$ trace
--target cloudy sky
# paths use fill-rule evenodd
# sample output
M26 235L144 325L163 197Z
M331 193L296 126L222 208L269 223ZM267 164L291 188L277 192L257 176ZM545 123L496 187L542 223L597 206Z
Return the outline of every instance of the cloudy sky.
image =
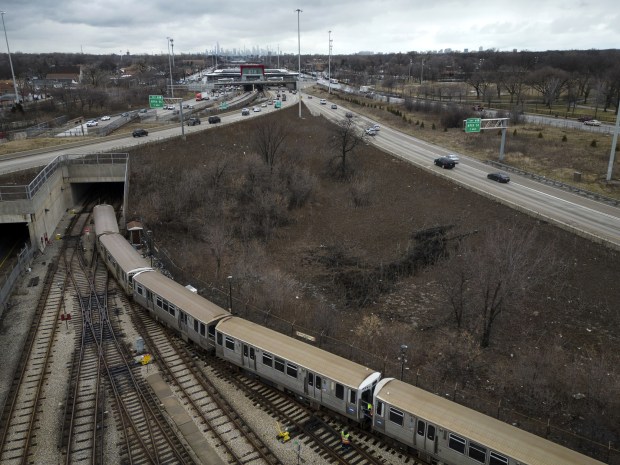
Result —
M493 49L501 51L520 50L547 50L620 48L620 10L617 0L512 0L505 1L431 0L222 0L216 1L178 0L5 0L0 3L11 52L39 53L60 52L99 54L123 53L140 54L167 53L167 37L174 38L174 53L213 51L217 43L223 49L250 50L254 47L284 53L297 53L297 8L304 10L299 14L302 54L328 54L330 29L334 54L349 54L361 51L390 52ZM6 53L6 41L0 41L0 53Z

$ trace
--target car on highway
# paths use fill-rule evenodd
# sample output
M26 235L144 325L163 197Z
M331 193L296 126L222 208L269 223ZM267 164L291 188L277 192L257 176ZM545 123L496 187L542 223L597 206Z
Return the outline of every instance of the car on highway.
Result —
M325 99L320 99L320 104L322 105L326 105L326 103L327 103Z
M308 99L312 99L314 97L312 95L308 95L307 97Z
M345 115L347 118L353 118L353 116L354 116L352 112L346 112Z
M147 113L147 109L143 108L144 109L140 109L138 113L144 114Z
M257 106L256 106L254 107L253 108L253 112L260 112L261 110L261 108Z
M487 176L488 179L501 183L507 183L511 180L507 174L499 172L495 172L497 173L489 173Z
M595 119L591 119L583 122L584 125L593 126L601 126L601 122Z
M365 130L365 134L371 136L375 136L377 133L377 131L372 128L369 128Z
M129 117L129 113L128 112L124 112L120 115L123 117Z
M380 125L378 124L374 124L369 128L372 129L378 132L380 129Z
M110 116L106 116L108 115L101 117L100 120L103 121L107 121L111 119Z
M86 122L86 126L89 127L94 127L98 125L98 122L95 120L90 120Z
M331 109L337 109L337 105L336 104L332 104L331 107Z
M267 104L266 103L262 103L261 106L262 107L267 107Z
M455 154L448 154L443 156L443 157L448 158L453 161L454 161L455 164L458 164L460 160L458 156Z
M137 137L148 136L148 131L144 129L135 129L132 134L133 137Z
M440 157L434 160L434 164L441 167L445 169L451 169L455 167L457 165L454 161L447 157Z
M187 124L189 126L201 125L201 121L199 118L195 117L192 117L188 119Z
M210 116L208 119L209 124L214 124L219 123L221 122L221 118L218 116Z
M241 115L243 116L247 116L250 115L250 110L247 108L243 108L241 111Z

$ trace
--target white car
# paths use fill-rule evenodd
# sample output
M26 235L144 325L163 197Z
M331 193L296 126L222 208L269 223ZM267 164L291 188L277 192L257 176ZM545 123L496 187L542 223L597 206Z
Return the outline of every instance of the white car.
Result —
M108 115L101 117L100 120L103 121L107 121L111 119L110 116L106 116Z
M261 110L261 108L256 106L254 108L253 106L253 111L256 112L260 112Z
M320 103L321 105L325 105L327 103L325 99L320 99Z
M374 124L369 128L372 129L375 131L379 131L380 129L380 128L379 124Z
M262 107L267 107L267 104L266 103L262 103L261 106Z
M591 126L601 126L601 122L597 120L593 119L591 120L586 121L582 124L586 125Z
M98 125L98 122L94 120L88 120L86 124L87 127L93 127Z

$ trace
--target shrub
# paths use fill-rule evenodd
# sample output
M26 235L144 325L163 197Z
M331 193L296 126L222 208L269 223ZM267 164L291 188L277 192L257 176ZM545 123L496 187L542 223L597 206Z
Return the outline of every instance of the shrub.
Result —
M562 140L562 142L567 142L567 136L565 135L563 135Z
M596 140L592 140L592 142L590 144L591 147L597 147L597 142Z
M538 138L543 138L543 136L542 132L539 132L538 134Z

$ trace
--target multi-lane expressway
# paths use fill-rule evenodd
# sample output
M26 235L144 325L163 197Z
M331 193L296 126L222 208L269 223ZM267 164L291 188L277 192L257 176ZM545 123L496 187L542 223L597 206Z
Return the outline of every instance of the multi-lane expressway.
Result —
M434 159L449 151L387 127L382 126L381 131L370 140L376 147L475 191L532 214L546 221L552 222L580 234L620 249L620 208L609 205L544 184L513 173L509 184L499 184L486 178L487 174L495 169L477 160L460 155L460 162L454 170L444 170L432 164ZM48 152L25 156L0 158L0 174L30 167L41 166L61 154L82 154L100 152L123 151L131 146L159 139L164 139L181 135L179 125L151 132L148 137L135 139L130 136L108 138L104 141L70 149L52 150ZM333 121L344 120L346 111L351 111L340 106L336 109L332 109L329 101L327 105L320 105L319 99L308 99L306 94L287 94L288 99L285 106L297 105L300 97L313 114L321 114ZM260 113L250 112L250 116L244 116L237 110L221 115L223 124L252 119L275 110L272 105L263 108ZM373 121L354 112L354 121L361 128L368 127ZM201 126L185 127L186 134L210 128L205 119Z

